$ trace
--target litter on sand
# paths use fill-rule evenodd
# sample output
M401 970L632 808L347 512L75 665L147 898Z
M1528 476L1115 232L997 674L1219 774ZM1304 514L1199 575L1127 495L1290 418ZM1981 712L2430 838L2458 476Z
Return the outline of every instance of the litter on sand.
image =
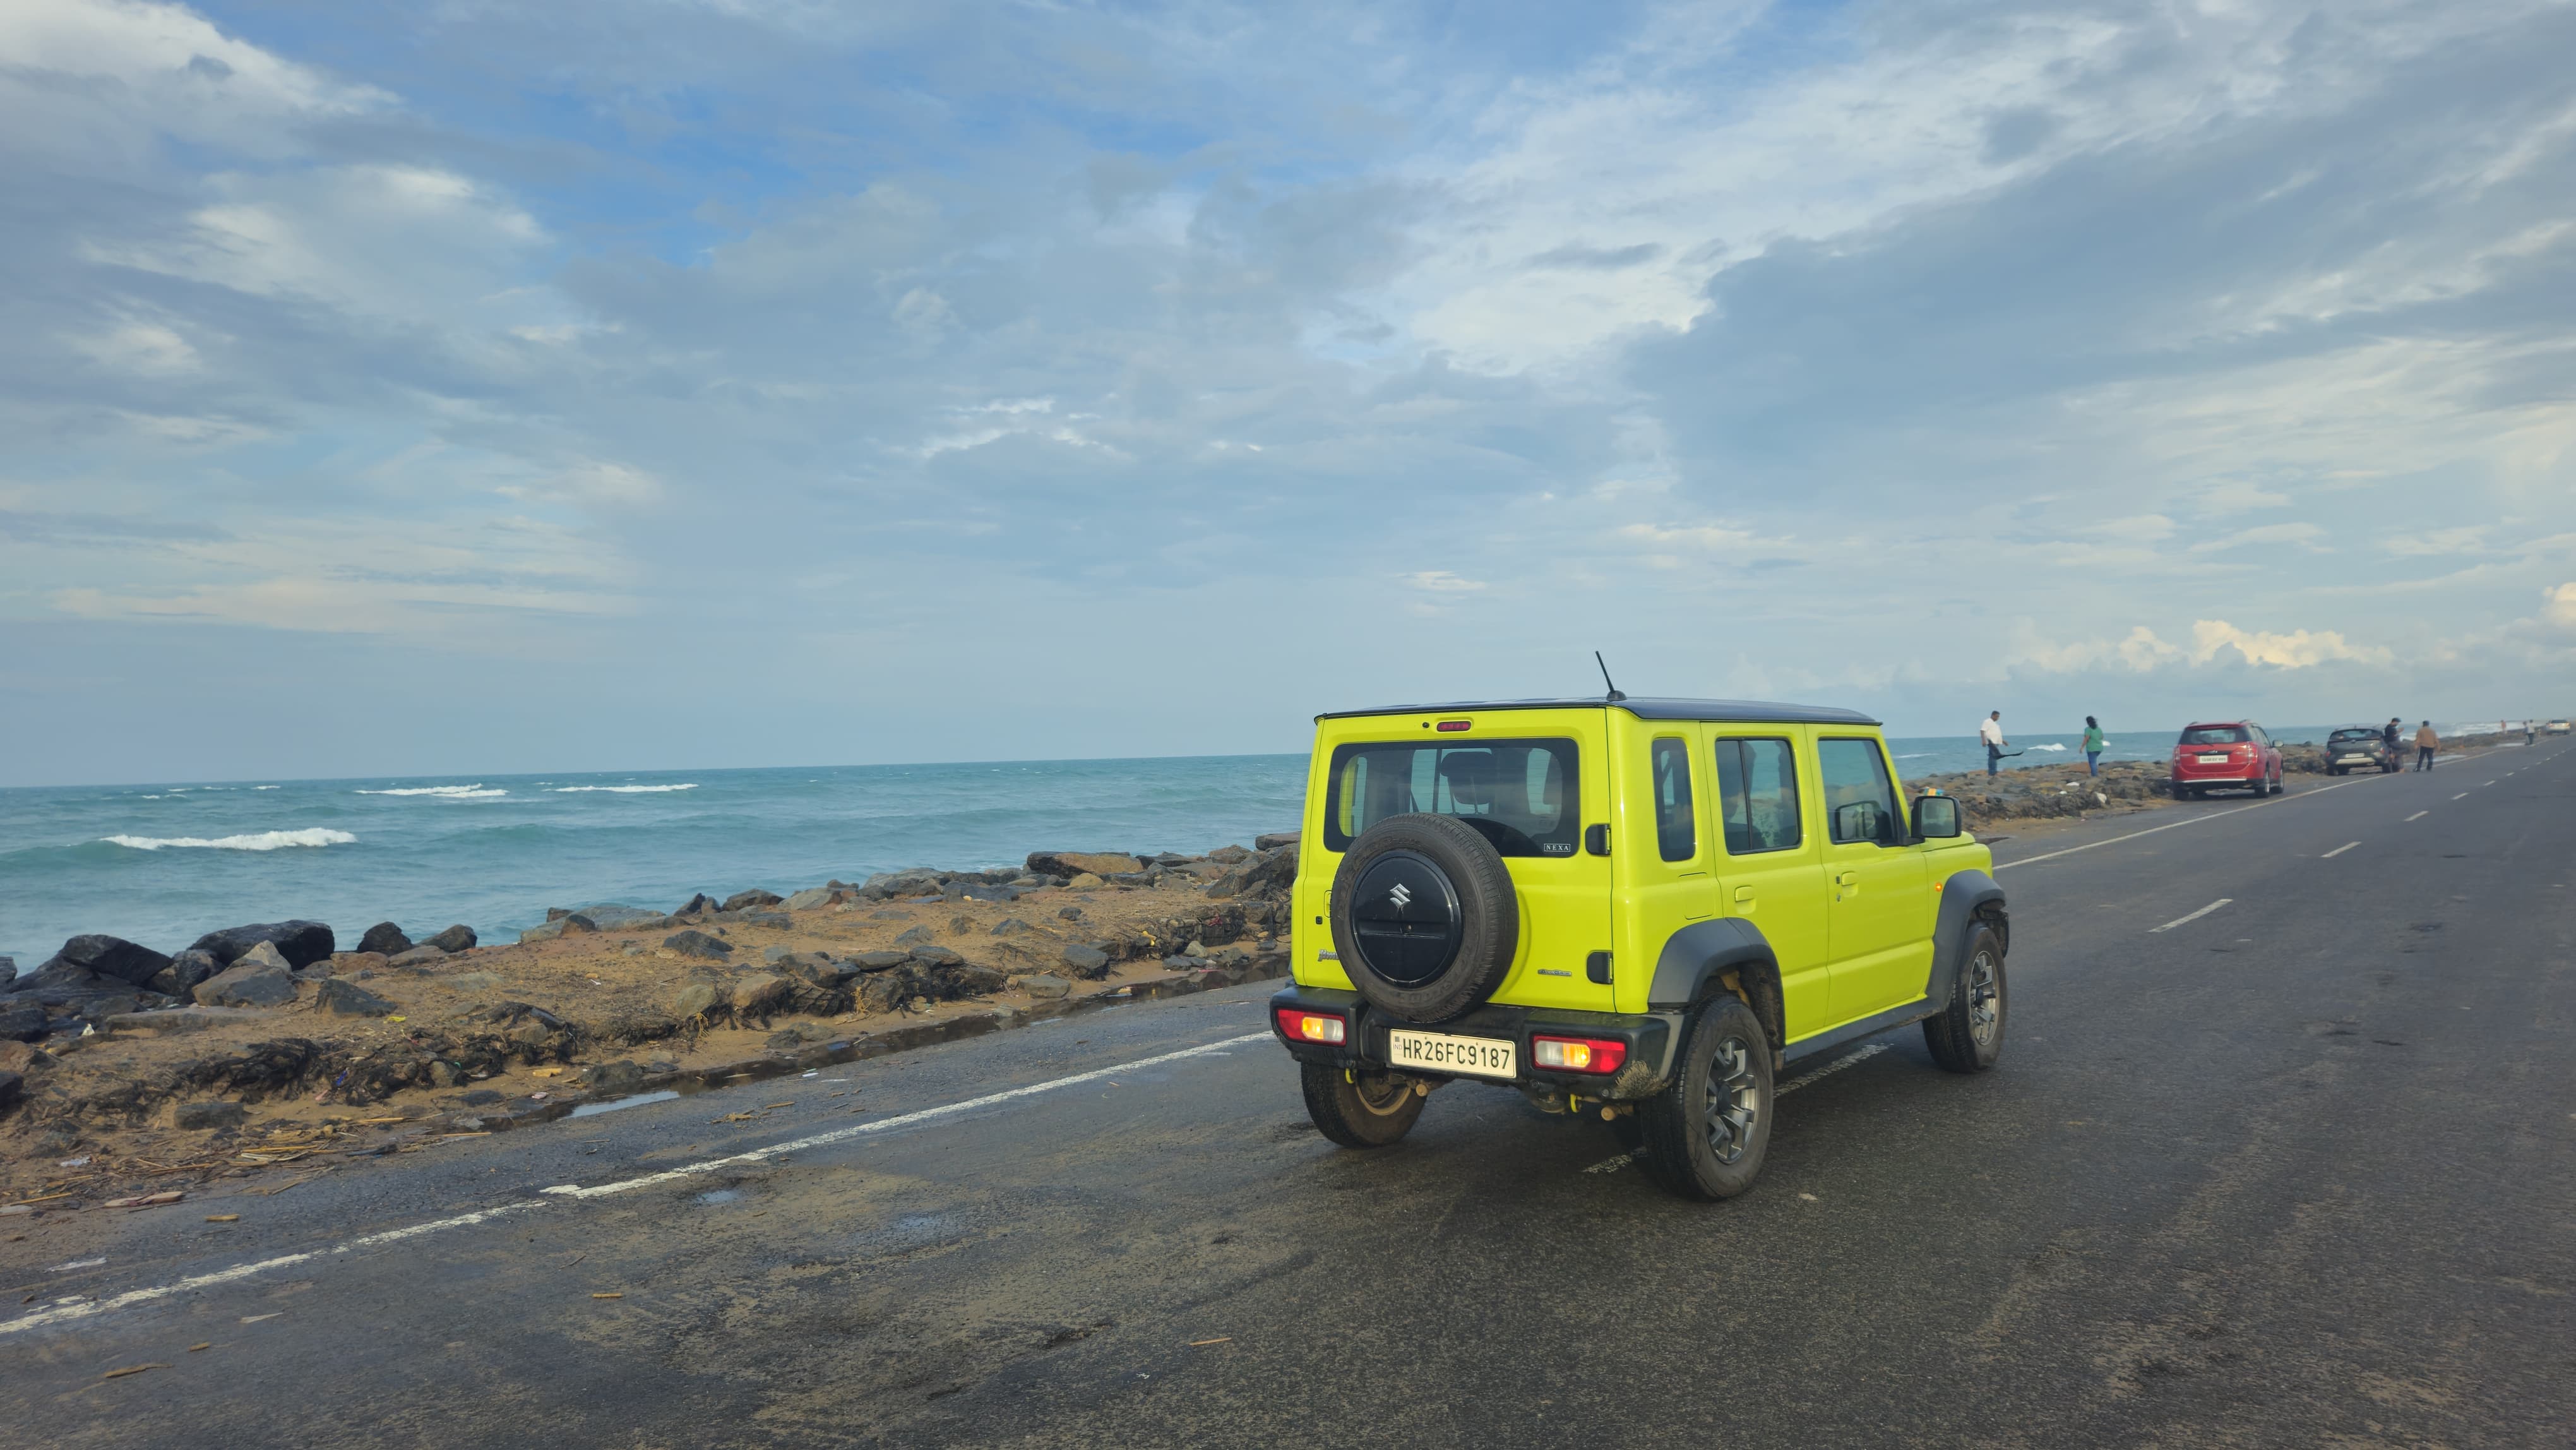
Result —
M102 1206L108 1208L140 1208L165 1205L180 1202L185 1196L184 1192L171 1190L107 1200Z
M1232 1342L1232 1335L1190 1342L1188 1347L1201 1347L1228 1342Z
M283 1311L275 1311L267 1313L242 1317L238 1322L245 1325L252 1324L283 1316Z
M207 1215L204 1221L211 1223L227 1223L239 1221L240 1214Z
M212 1347L212 1342L200 1342L190 1346L188 1352L192 1353L206 1350Z
M595 1300L615 1300L624 1298L622 1292L596 1292L589 1296Z
M160 1363L143 1363L114 1369L106 1372L100 1378L105 1379L113 1379L141 1373L150 1370L171 1367Z

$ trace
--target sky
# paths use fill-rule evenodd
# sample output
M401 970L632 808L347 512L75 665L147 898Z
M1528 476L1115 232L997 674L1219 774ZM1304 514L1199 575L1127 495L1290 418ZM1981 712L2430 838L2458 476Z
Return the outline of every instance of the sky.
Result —
M0 30L0 784L1298 751L1323 709L1597 691L1596 648L1629 693L1784 699L1868 709L1901 734L1967 734L1989 708L2031 734L2248 716L2287 724L2576 712L2576 8L2560 3L1402 3L1272 5L641 0L385 5L9 0Z

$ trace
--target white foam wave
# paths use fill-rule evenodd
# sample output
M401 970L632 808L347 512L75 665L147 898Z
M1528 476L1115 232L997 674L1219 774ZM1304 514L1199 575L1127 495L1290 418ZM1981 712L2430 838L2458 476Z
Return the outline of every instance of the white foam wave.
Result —
M649 785L581 786L554 788L554 793L597 792L620 793L657 793L681 791L698 788L697 783Z
M282 788L276 785L259 785L251 788L256 791L263 791L276 790Z
M2046 743L2031 746L2026 749L2039 752L2063 752L2069 749L2067 745L2060 743Z
M293 847L317 847L353 843L358 838L347 832L325 828L309 828L289 831L272 831L215 838L152 838L118 835L103 838L106 842L138 850L155 851L167 848L186 848L267 851Z
M499 788L486 789L479 783L461 786L441 786L371 790L360 789L354 793L398 797L434 797L454 799L485 799L506 796L508 790Z

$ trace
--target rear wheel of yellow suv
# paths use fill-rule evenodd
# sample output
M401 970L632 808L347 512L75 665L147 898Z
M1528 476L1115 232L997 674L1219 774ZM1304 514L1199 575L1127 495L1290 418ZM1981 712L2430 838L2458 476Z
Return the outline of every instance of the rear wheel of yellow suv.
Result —
M1301 1066L1303 1092L1312 1122L1327 1139L1346 1148L1370 1148L1394 1144L1406 1135L1422 1113L1425 1097L1413 1080L1392 1074L1360 1072L1305 1062Z
M1767 1149L1774 1104L1772 1057L1765 1029L1750 1007L1734 995L1720 995L1703 1006L1695 1017L1672 1079L1663 1091L1638 1106L1643 1153L1640 1164L1660 1185L1681 1196L1705 1200L1727 1199L1746 1190L1758 1175Z

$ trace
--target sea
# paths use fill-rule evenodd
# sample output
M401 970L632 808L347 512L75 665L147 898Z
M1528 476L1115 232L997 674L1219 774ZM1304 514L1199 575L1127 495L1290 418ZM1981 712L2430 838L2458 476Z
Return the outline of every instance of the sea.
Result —
M1206 851L1299 824L1307 757L1280 755L339 780L176 781L137 785L0 789L0 952L30 972L73 934L100 931L173 952L212 929L295 917L326 921L348 945L371 923L392 919L416 937L462 922L492 942L544 921L547 907L614 902L670 909L701 890L720 896L752 886L785 891L917 865L990 870L1040 850ZM1904 777L1983 768L1974 737L1890 738ZM2011 768L2081 760L2079 736L2015 737ZM2174 736L2163 731L2111 735L2106 760L2164 759ZM2272 732L2283 740L2323 739L2321 728Z

